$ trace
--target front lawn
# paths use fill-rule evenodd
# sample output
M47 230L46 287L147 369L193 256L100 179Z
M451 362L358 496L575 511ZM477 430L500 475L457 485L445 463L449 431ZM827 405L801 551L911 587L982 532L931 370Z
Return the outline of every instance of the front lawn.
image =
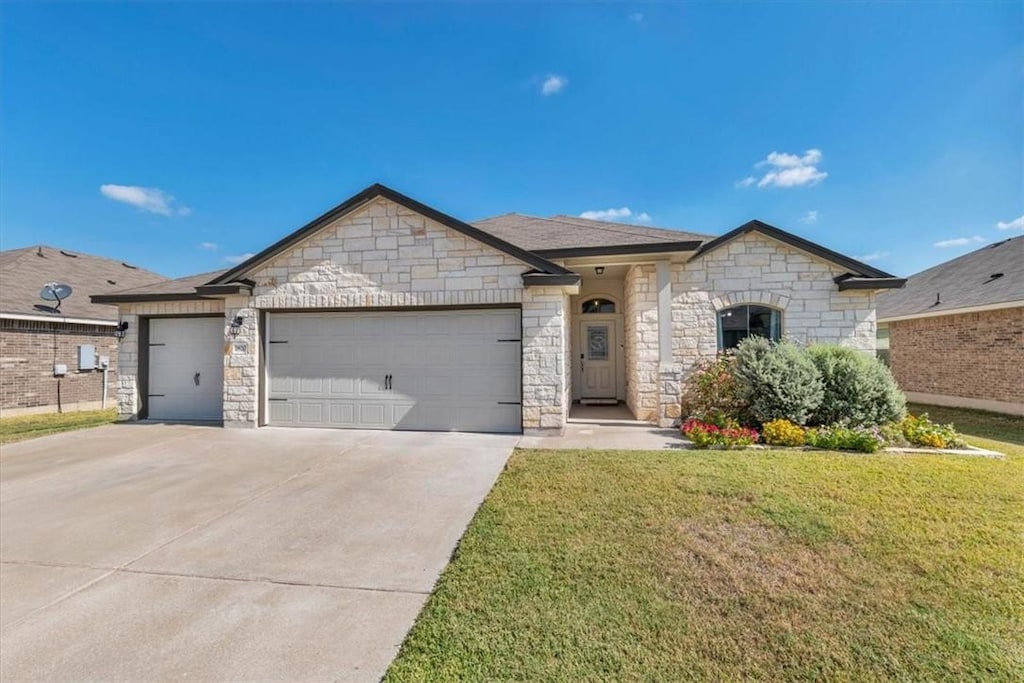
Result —
M62 413L51 413L20 416L0 419L0 444L10 443L55 433L80 429L112 423L116 420L116 409L112 408L107 410L85 411Z
M1009 453L1005 460L945 455L857 455L801 451L713 452L517 451L475 519L388 674L388 681L485 680L880 680L1022 680L1024 670L1024 446L986 440L977 443ZM980 428L957 424L969 435Z

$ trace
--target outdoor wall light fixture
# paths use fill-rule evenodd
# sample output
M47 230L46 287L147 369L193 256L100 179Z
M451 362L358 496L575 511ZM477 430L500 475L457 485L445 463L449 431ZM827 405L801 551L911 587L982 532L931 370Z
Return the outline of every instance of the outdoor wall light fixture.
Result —
M128 329L129 325L128 321L120 321L117 325L114 330L114 336L119 340L124 338Z
M236 315L231 321L229 327L229 331L232 336L236 336L239 334L244 323L244 319L242 315Z
M605 268L602 266L597 266L599 267L595 267L595 274L599 276L603 275Z

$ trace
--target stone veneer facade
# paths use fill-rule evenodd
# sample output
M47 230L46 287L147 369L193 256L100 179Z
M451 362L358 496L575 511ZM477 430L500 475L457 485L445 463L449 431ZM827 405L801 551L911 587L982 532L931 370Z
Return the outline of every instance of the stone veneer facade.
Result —
M121 311L131 327L122 344L123 371L119 400L123 417L138 414L137 379L137 316L173 309L183 314L194 312L224 312L226 331L229 321L240 314L245 322L238 336L225 335L224 424L231 427L256 427L259 415L260 348L259 321L261 312L432 306L466 307L504 305L521 308L523 332L523 425L525 431L562 429L568 414L570 378L566 361L568 338L568 293L561 287L524 287L521 275L531 267L512 257L465 236L388 199L378 198L364 207L342 217L248 275L256 284L251 296L233 296L220 300L158 304L122 304Z
M522 309L522 408L524 432L563 429L571 406L571 329L576 320L570 306L572 287L524 287L521 277L528 265L389 200L380 198L342 217L249 274L255 285L252 295L179 302L121 304L122 317L130 326L121 346L117 396L121 415L127 419L138 415L138 333L140 316L221 314L225 321L223 419L227 427L255 427L259 420L260 354L260 318L263 312L376 308L511 306ZM634 263L623 276L623 339L627 405L638 419L670 425L678 420L680 387L698 362L717 354L717 314L721 309L742 303L763 304L780 309L784 336L803 342L834 342L873 353L875 345L875 307L873 291L840 292L832 279L846 271L790 246L757 233L748 233L693 261ZM237 337L228 333L229 322L238 314L245 321Z
M781 310L783 336L802 343L817 342L837 343L869 353L875 352L875 292L860 290L840 292L832 278L847 271L759 233L748 233L697 259L671 263L671 362L661 362L659 350L658 284L655 264L634 265L624 277L624 321L627 404L637 419L672 425L679 417L679 396L682 384L700 360L712 358L718 353L717 311L739 304L762 304Z

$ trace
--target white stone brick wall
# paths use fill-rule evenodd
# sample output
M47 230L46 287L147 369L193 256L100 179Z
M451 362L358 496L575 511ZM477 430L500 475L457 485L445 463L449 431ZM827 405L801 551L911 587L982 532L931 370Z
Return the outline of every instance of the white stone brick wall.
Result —
M673 360L682 366L684 377L699 359L712 357L718 352L717 331L718 310L739 304L763 304L782 310L782 335L801 343L820 342L837 343L873 354L875 346L875 294L870 291L839 291L832 278L847 271L775 240L752 232L692 262L673 265L672 278Z
M391 307L451 305L456 306L523 302L522 274L529 267L516 259L465 236L389 200L380 198L367 206L340 218L286 253L278 256L251 275L256 282L254 307L261 309Z
M120 420L137 420L140 406L138 381L139 367L139 336L140 318L148 316L165 316L219 313L223 311L223 300L206 300L128 303L119 305L119 316L122 321L128 322L128 328L118 347L118 375L117 398L118 415Z
M633 265L624 276L624 316L623 320L626 384L626 404L638 420L655 421L658 417L660 401L659 379L657 275L654 264Z
M571 369L567 365L568 324L569 320L568 297L560 287L535 287L525 289L522 314L523 340L523 431L552 430L563 430L569 407L569 381L567 377Z

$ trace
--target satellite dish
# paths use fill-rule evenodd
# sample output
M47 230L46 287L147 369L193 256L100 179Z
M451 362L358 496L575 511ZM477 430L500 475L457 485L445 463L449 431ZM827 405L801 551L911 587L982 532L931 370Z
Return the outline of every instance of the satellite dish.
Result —
M44 285L40 292L41 299L48 301L57 301L54 311L59 312L61 302L72 294L72 287L64 283L52 282Z

